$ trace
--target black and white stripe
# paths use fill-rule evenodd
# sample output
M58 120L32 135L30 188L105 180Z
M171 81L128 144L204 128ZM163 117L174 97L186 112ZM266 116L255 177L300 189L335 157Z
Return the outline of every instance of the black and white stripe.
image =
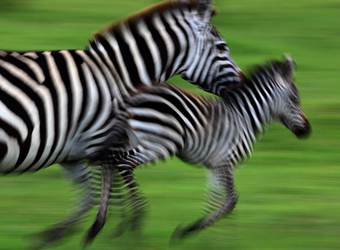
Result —
M133 171L138 165L169 158L174 155L186 162L198 165L203 165L214 174L215 182L219 185L218 193L211 195L213 209L218 204L217 210L185 228L178 228L173 237L182 237L193 231L200 230L212 224L223 215L231 212L236 204L237 200L234 185L233 169L242 161L250 157L253 149L253 144L257 141L258 135L262 133L273 119L283 124L299 138L307 135L310 131L310 125L305 115L300 108L298 92L292 78L295 63L288 56L284 62L274 61L265 66L260 66L244 84L229 90L223 101L216 101L202 98L184 91L172 86L166 85L147 89L131 98L125 114L129 124L140 140L140 144L136 149L112 157L115 166L123 177L131 193L132 206L137 210L139 198L135 192L135 183L133 179ZM224 194L222 202L219 194ZM217 198L212 197L217 194Z
M204 89L221 96L229 84L240 83L243 74L230 56L229 51L223 38L210 23L210 17L213 12L208 1L196 1L175 0L156 5L146 10L95 34L86 50L71 50L32 52L18 52L0 51L0 173L21 173L29 171L36 171L56 163L63 165L77 182L84 183L89 197L84 197L83 206L78 214L77 218L91 207L88 180L90 176L83 160L97 160L105 156L104 152L111 148L127 149L136 144L129 132L125 134L118 130L125 127L124 121L116 119L118 107L141 87L164 81L176 74L181 74L183 78ZM71 217L57 229L60 230L75 221L75 217ZM57 237L61 234L51 230L50 235Z

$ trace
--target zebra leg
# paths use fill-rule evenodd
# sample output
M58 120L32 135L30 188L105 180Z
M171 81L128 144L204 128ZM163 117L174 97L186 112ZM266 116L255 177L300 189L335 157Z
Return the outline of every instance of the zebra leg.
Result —
M111 196L110 200L111 204L112 207L116 207L120 211L121 219L118 225L116 226L115 231L112 236L113 238L118 237L123 234L127 227L130 216L130 209L129 202L130 204L129 190L127 190L125 181L120 174L117 168L115 166L115 170L113 174L113 179L114 177L113 184L111 190Z
M101 191L100 202L98 208L97 214L94 222L91 227L88 231L86 236L83 242L83 248L84 248L93 241L97 234L98 234L105 224L106 220L107 210L108 209L111 190L111 188L113 173L114 169L112 167L108 162L104 162L102 165L102 180Z
M39 244L34 247L34 249L40 249L45 246L49 244L55 243L69 234L71 228L77 225L83 217L85 213L89 211L93 207L92 202L91 176L89 168L85 164L84 162L77 162L76 164L68 163L63 163L62 166L68 173L73 180L78 184L78 190L76 191L81 191L83 194L80 204L81 204L79 208L73 213L64 220L51 227L51 228L38 234Z
M236 192L234 186L234 179L233 166L230 164L214 169L214 174L218 182L222 185L226 192L226 197L222 204L216 212L203 218L196 221L190 225L186 227L181 226L177 227L170 240L174 240L178 238L182 238L194 232L198 232L211 225L219 219L224 215L231 213L236 205L237 201L237 197Z
M121 164L123 165L117 165L118 170L120 174L123 178L124 182L128 189L130 193L129 198L128 198L131 202L131 206L130 210L132 214L130 219L131 227L132 231L140 229L142 222L142 218L144 217L148 204L146 198L142 194L134 177L134 172L133 174L134 167L129 165Z
M203 206L203 212L204 216L210 215L211 214L217 210L222 204L225 199L226 195L225 189L217 181L214 174L212 170L207 170L206 173L207 176L206 181L206 189L205 200Z
M136 167L142 164L150 161L150 158L143 154L140 154L142 148L137 148L117 155L116 162L116 168L119 173L119 176L122 177L123 181L124 188L127 188L128 192L126 199L123 199L124 205L123 218L117 227L112 237L117 237L121 235L126 229L130 225L132 230L137 230L141 227L141 223L147 209L148 205L146 198L142 194L134 177L134 173L133 172Z

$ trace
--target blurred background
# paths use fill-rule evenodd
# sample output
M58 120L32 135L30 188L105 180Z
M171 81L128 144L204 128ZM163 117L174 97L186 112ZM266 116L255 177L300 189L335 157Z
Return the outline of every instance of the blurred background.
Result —
M246 74L253 64L265 63L268 59L281 59L284 52L291 53L297 65L296 83L300 91L302 106L311 123L313 132L309 140L298 141L291 132L275 123L257 145L252 158L236 170L236 184L240 197L234 212L226 219L220 221L208 229L170 249L225 249L236 250L267 249L339 249L340 243L340 80L340 2L336 0L287 0L283 1L261 0L215 0L215 6L219 13L212 21L228 43L232 56ZM157 2L153 0L132 0L126 1L106 0L0 0L0 50L31 50L84 49L92 33L119 19ZM89 249L168 249L168 242L172 232L179 223L193 221L201 215L201 207L205 184L205 169L194 168L175 159L170 162L136 171L137 178L145 195L149 200L151 209L146 219L143 231L139 233L127 233L116 239L111 239L112 230L120 218L113 214L102 232ZM40 230L62 218L70 207L71 186L57 165L34 174L0 177L0 249L24 249L27 245L27 236ZM87 226L83 230L54 249L77 249ZM194 92L205 94L176 76L170 81Z

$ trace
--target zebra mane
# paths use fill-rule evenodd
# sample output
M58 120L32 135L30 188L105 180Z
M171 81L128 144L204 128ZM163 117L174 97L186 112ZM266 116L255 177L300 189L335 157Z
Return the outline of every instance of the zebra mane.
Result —
M87 47L87 49L97 42L100 42L105 39L103 38L102 34L107 32L111 34L115 32L115 31L119 31L122 24L126 24L131 27L135 26L138 21L142 19L147 20L153 17L154 13L160 14L164 12L171 11L175 9L186 9L190 11L196 8L196 0L168 0L170 1L165 1L152 5L145 9L135 13L122 20L116 22L92 34L93 38L89 40L89 44ZM216 9L212 9L211 17L215 16L217 13Z
M230 86L223 96L223 100L226 105L238 106L238 98L243 95L244 91L248 92L249 89L255 93L258 91L256 87L261 87L258 89L266 88L272 84L276 85L277 81L276 76L280 75L284 78L291 78L294 70L294 61L287 58L283 61L276 60L270 61L266 64L257 65L253 67L250 74L243 82L243 84L235 84Z
M90 46L97 41L101 42L102 38L102 33L107 32L112 34L116 31L119 31L121 24L127 24L130 26L134 26L138 20L143 19L145 20L150 18L156 13L162 13L168 11L185 7L189 10L195 8L196 0L172 0L166 1L155 4L145 9L131 15L124 19L114 23L103 29L93 34L92 33L93 39L88 42L90 42Z
M261 76L265 76L271 78L273 78L275 74L279 74L286 78L292 75L292 70L291 65L287 65L287 61L272 60L274 61L269 61L267 64L254 66L251 72L252 72L245 82L246 84L247 85L254 84L253 81L256 77Z

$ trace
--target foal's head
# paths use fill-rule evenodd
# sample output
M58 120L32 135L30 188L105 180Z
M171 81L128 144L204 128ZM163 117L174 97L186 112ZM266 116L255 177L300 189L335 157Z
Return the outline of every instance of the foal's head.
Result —
M272 108L271 112L272 112L274 119L280 122L295 134L299 138L307 137L311 133L311 128L310 124L302 110L300 104L300 100L298 91L296 86L293 81L293 77L295 69L295 63L291 57L287 56L283 62L279 61L272 62L267 69L272 72L274 81L273 90L276 94L274 96Z

